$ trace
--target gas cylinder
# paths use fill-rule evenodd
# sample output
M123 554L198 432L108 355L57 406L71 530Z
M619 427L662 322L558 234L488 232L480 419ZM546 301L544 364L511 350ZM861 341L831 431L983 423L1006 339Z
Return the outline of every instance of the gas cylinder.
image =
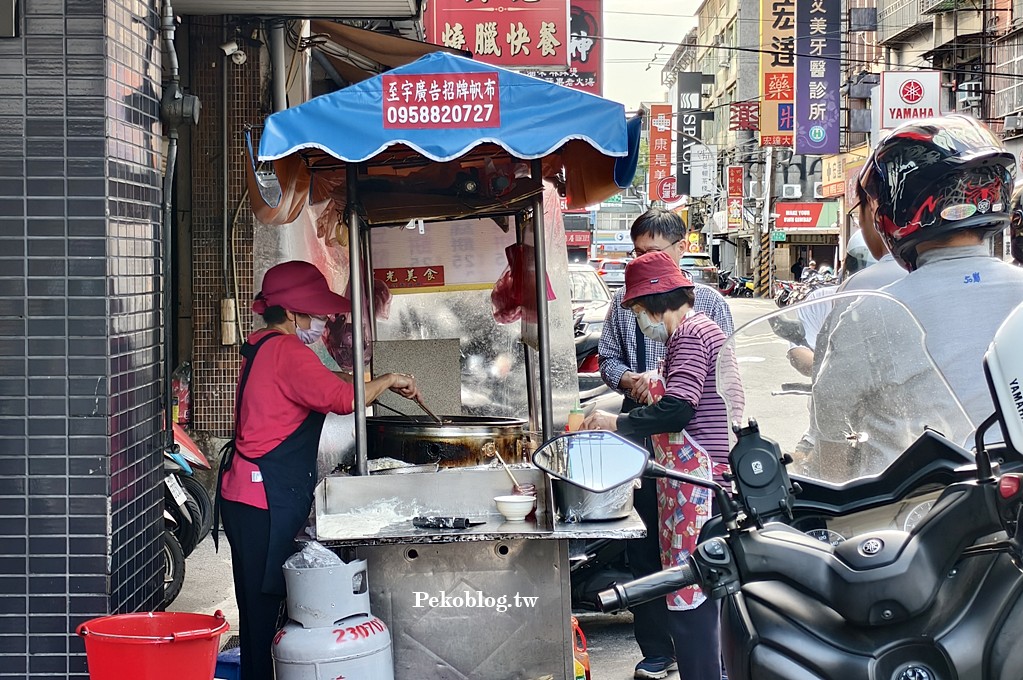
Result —
M275 636L272 649L277 680L317 680L340 678L376 680L393 680L393 661L391 639L387 626L370 611L365 559L328 567L306 568L283 567L287 586L287 609L290 620Z

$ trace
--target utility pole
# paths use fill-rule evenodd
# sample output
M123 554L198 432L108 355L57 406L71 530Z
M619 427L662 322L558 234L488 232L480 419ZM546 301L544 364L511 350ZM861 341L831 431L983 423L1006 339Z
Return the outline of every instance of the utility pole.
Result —
M771 204L773 189L773 164L774 148L769 146L765 148L766 154L764 173L764 197L761 212L761 221L759 237L759 245L755 278L756 294L761 297L770 297L773 274L772 270L773 260L773 242L771 238Z

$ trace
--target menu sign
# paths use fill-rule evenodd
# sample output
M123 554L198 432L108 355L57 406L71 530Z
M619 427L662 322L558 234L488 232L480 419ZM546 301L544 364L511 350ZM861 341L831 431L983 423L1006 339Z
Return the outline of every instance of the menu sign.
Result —
M389 129L495 128L501 126L500 95L497 72L465 73L383 75L383 127Z

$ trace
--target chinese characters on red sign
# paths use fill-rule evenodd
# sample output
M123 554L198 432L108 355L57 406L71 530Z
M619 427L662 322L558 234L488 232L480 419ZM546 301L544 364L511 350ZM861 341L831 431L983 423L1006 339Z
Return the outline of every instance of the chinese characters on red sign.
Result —
M760 113L761 146L792 146L794 126L795 67L795 0L761 0L761 47L763 51L760 56L761 96L763 103Z
M398 75L382 75L383 99L383 127L395 129L484 128L500 127L500 100L497 72L477 73Z
M743 199L732 197L727 199L727 230L737 230L741 228L742 224Z
M603 19L602 0L570 0L570 28L569 51L570 65L568 70L531 70L524 73L552 83L591 93L599 96L603 95L602 82L603 58L601 40Z
M730 104L730 108L729 131L758 131L760 128L760 107L759 102L754 101L750 102L740 102Z
M732 231L741 228L742 224L743 194L744 187L743 166L726 166L726 185L727 201L726 205L727 217L727 228Z
M553 68L564 69L569 66L569 0L431 0L427 5L424 20L428 41L452 48L471 51L476 59L483 62L513 68Z
M385 283L390 290L401 289L436 287L445 286L444 266L432 266L408 267L384 269L374 269L374 278Z
M661 200L659 189L661 181L671 175L672 164L671 159L673 119L671 104L651 104L650 109L649 132L648 143L649 147L648 196L650 201Z
M743 166L727 166L727 184L726 188L728 197L743 197Z

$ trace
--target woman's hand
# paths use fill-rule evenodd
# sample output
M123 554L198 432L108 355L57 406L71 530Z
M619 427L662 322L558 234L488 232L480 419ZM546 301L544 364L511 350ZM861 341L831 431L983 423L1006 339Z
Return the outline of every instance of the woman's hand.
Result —
M386 375L391 379L392 383L389 389L397 394L408 399L413 400L417 399L421 396L416 385L415 377L411 374L394 373Z
M608 412L597 410L584 419L582 425L582 430L598 430L617 431L617 415Z

